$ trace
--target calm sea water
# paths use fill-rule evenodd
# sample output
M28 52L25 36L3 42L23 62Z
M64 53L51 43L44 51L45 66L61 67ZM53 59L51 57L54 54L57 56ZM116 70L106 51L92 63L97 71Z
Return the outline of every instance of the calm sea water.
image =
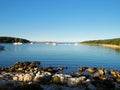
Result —
M5 44L0 44L1 45L5 46L5 50L4 51L0 51L0 66L7 66L11 65L17 61L41 61L41 64L44 66L66 66L70 68L70 70L76 70L76 68L81 66L96 67L103 67L107 69L113 69L120 70L120 53L119 51L104 47L100 46L92 46L81 44L77 46L73 45L69 45L59 44L55 46L43 44L25 44L21 45Z

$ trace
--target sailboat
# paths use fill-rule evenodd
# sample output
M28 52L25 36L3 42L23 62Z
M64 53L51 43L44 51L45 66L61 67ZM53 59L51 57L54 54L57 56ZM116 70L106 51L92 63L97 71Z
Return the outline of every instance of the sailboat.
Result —
M16 38L15 37L15 42L12 44L16 45L20 45L24 43L21 42L21 40L20 38L18 42L16 42Z
M54 42L53 41L52 45L55 46L58 44Z

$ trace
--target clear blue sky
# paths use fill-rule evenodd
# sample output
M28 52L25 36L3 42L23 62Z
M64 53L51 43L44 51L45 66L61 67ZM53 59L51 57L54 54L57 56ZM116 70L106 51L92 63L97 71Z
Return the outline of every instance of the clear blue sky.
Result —
M95 39L113 38L120 37L120 0L0 0L0 36L9 36L26 38L27 39L37 41L65 41L81 41Z

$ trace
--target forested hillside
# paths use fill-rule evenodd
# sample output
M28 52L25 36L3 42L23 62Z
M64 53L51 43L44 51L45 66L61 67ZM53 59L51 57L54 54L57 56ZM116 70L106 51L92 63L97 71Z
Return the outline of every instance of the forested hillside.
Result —
M30 41L25 39L13 37L0 37L0 43L11 43L18 42L25 43L29 43Z
M80 43L94 44L105 44L116 45L120 45L120 38L117 38L113 39L108 39L100 40L96 40L84 41Z

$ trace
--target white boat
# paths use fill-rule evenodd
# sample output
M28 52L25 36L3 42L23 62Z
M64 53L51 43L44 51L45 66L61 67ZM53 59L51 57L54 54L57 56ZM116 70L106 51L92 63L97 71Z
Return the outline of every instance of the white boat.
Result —
M24 43L19 42L15 42L12 44L16 45L20 45Z
M52 43L53 46L56 46L58 44L56 43Z
M32 42L29 44L34 44Z
M20 45L24 43L21 42L21 38L17 43L16 40L16 39L15 37L15 42L12 44L16 45Z

